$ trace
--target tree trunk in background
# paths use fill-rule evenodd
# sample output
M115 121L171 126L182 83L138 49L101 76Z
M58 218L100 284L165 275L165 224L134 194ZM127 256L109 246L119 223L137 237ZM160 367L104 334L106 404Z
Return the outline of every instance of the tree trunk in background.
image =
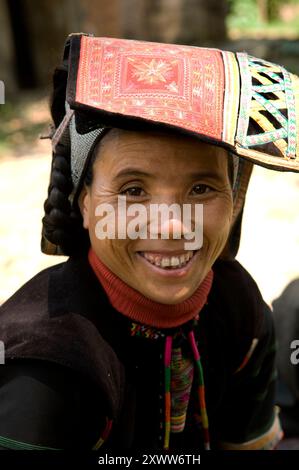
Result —
M122 0L79 0L81 12L82 12L80 30L86 32L95 34L96 36L109 37L118 37L122 36L122 23L121 10Z
M188 44L201 45L213 43L218 43L225 40L227 36L226 27L226 17L228 10L227 0L183 0L181 33L179 37L179 41L184 44Z
M119 13L121 0L24 0L26 3L30 25L37 76L39 85L50 84L51 77L55 66L60 62L64 43L69 33L76 32L81 32L92 33L103 36L121 36L122 32L120 26L120 17Z
M61 60L62 49L66 38L69 33L82 31L101 36L132 38L152 41L200 45L211 44L213 45L226 38L225 20L227 4L226 0L50 0L22 0L22 5L24 9L24 19L20 24L28 30L27 40L26 44L30 44L30 51L24 42L23 49L30 55L38 86L50 86L53 69ZM12 52L6 53L8 41L5 37L0 43L0 54L7 54L7 57L12 57ZM4 3L0 1L0 15L4 23L4 28L0 27L0 35L9 34L7 30L7 22L1 13ZM17 34L19 39L25 36L17 28Z
M259 15L261 22L266 23L268 23L269 19L268 10L268 0L257 0L257 3Z
M36 74L38 84L43 86L50 83L54 67L59 63L61 58L63 45L69 32L81 30L81 13L79 0L51 0L50 2L45 0L22 0L25 2L29 24Z
M123 27L124 37L159 42L176 42L180 34L182 19L182 13L184 0L124 0L122 9Z
M123 15L124 37L154 41L183 43L184 44L195 44L199 45L208 43L213 41L218 42L226 39L226 28L225 19L227 12L227 0L123 0Z

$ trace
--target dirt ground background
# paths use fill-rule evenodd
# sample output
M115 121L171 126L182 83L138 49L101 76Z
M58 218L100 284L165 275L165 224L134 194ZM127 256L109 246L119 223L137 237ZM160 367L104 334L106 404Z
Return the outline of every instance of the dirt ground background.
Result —
M41 219L43 215L43 204L47 191L51 159L51 149L49 140L38 140L39 135L47 130L49 119L47 99L41 97L28 95L20 102L18 116L7 120L5 146L0 147L0 300L1 304L24 283L42 269L62 261L64 257L53 257L42 254L40 249ZM290 173L280 173L255 167L249 189L244 216L242 236L238 259L252 275L258 284L266 301L270 304L291 280L299 276L299 175ZM30 127L30 135L25 134Z

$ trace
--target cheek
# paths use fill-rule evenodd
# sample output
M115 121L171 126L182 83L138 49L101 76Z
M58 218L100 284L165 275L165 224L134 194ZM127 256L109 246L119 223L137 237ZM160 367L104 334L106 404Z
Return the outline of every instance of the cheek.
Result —
M92 235L90 232L90 239L91 245L93 249L96 254L107 267L113 272L119 276L123 278L131 267L132 263L130 255L130 251L127 242L127 240L111 239L106 238L102 240L98 239L94 232Z
M109 228L104 221L108 221L107 214L100 216L96 215L96 210L97 204L94 204L91 208L89 216L89 235L92 248L100 258L108 267L116 272L123 266L130 264L130 250L132 241L127 238L123 239L117 237L118 229L117 221L118 217L117 209L115 208L114 216L109 219ZM99 237L99 233L103 233L103 230L105 233L102 238ZM106 235L108 230L112 237Z
M204 238L208 239L209 244L216 244L220 243L225 242L229 234L232 217L233 207L232 202L230 198L223 198L217 200L210 204L208 204L204 207L203 218L203 222Z

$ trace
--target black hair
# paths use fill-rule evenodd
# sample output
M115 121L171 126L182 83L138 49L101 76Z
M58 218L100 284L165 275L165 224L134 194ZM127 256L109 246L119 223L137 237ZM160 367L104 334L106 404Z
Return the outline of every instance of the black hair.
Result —
M47 198L44 204L44 208L45 214L42 220L43 226L43 237L49 242L58 247L58 252L69 255L86 251L90 244L88 233L83 227L83 222L81 213L77 203L72 205L69 198L73 189L71 174L70 154L70 150L69 146L58 144L55 151L52 156L52 161L51 174ZM56 68L53 78L53 92L51 98L50 108L53 121L56 129L58 127L65 115L65 103L67 72L67 68L63 65Z
M85 174L84 179L84 183L87 187L91 186L93 179L93 166L97 158L101 141L98 141L96 145L94 146L87 165Z

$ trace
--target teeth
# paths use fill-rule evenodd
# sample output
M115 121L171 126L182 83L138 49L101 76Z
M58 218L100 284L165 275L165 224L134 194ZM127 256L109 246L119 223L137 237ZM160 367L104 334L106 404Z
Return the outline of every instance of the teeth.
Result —
M171 266L178 266L180 263L180 259L177 257L171 257Z
M170 265L170 258L163 257L161 261L161 266L162 268L167 267Z
M187 260L186 255L181 255L180 258L180 263L183 263Z
M144 252L145 253L141 253L150 263L162 268L170 268L174 269L178 267L179 268L185 265L192 257L194 253L193 251L188 251L188 252L179 256L173 256L169 257L165 256L159 256Z

